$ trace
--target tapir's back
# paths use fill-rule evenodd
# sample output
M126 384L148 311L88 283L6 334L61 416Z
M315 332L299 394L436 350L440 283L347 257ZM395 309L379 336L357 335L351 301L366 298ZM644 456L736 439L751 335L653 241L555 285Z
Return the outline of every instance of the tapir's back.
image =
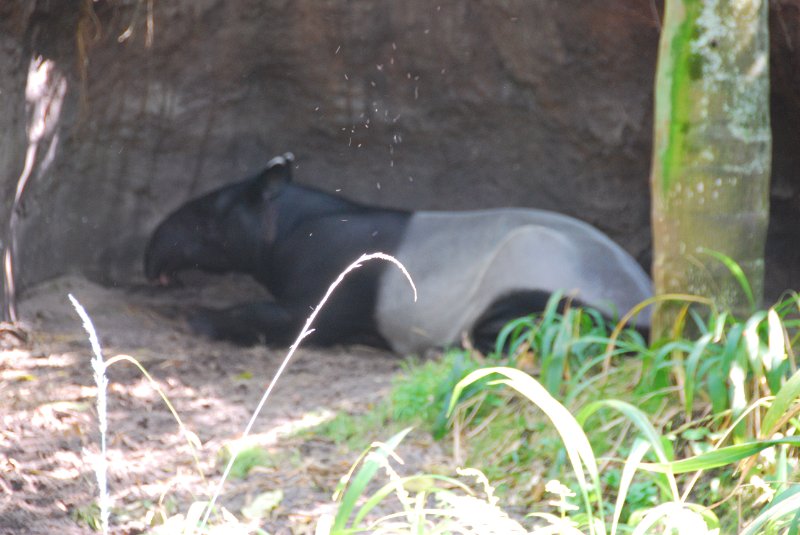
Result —
M380 331L397 352L414 352L428 347L457 343L463 333L470 330L478 317L494 302L516 292L535 290L551 293L560 290L608 314L623 313L652 294L651 280L634 259L608 237L590 225L561 214L534 209L496 209L470 212L418 212L413 214L396 255L408 269L418 288L419 300L414 304L406 281L394 270L387 270L379 287L376 314Z

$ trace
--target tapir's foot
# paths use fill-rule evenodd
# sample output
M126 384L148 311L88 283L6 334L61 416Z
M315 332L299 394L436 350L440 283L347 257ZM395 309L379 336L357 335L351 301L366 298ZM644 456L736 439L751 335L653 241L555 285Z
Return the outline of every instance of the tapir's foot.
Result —
M476 321L470 334L473 346L485 355L496 351L497 337L509 322L518 318L543 311L547 304L550 296L548 292L532 290L513 292L498 298L493 302L489 306Z
M278 346L285 346L290 344L298 334L300 327L288 312L272 302L258 302L245 304L223 309L200 308L187 315L187 322L194 333L213 339L229 341L241 345L264 344Z
M230 341L239 345L249 346L264 342L264 335L262 331L255 330L245 322L240 321L228 314L226 310L202 309L191 312L187 317L187 322L192 332L210 339Z

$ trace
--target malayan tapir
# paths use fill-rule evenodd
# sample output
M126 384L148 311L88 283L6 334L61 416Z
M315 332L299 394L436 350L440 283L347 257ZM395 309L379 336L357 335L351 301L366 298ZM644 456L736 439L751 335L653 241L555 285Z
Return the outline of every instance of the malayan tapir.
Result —
M150 280L170 281L180 270L197 269L213 273L238 272L249 274L269 290L274 300L249 303L222 310L199 309L188 317L194 330L208 336L243 343L263 342L284 346L294 341L306 319L337 275L364 252L390 253L406 266L418 289L417 303L403 274L388 262L372 261L350 274L318 315L310 340L316 344L363 343L406 353L455 344L468 334L489 345L505 321L540 310L548 296L557 290L612 317L625 313L633 306L651 296L651 280L635 260L608 237L587 223L553 212L534 209L492 209L473 211L405 211L367 206L290 181L293 156L289 153L273 158L260 173L248 179L218 189L189 202L172 213L156 229L145 250L145 274ZM644 327L649 319L645 312L636 321Z

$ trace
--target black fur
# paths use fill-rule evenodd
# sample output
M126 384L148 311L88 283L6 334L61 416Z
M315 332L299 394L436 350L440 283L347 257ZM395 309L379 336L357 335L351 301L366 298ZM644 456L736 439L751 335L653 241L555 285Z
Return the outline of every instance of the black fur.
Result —
M208 336L248 344L260 341L276 345L286 345L296 337L305 320L338 274L365 252L393 252L402 238L410 212L371 208L307 187L291 183L291 158L279 158L260 174L245 181L218 189L186 204L169 216L154 232L145 252L145 275L152 280L170 280L182 269L199 269L212 272L239 271L249 273L270 291L276 301L247 304L223 310L198 310L188 320L195 331ZM322 345L337 343L362 343L382 347L387 347L375 324L375 302L380 275L388 266L382 262L370 262L348 276L317 318L310 341Z

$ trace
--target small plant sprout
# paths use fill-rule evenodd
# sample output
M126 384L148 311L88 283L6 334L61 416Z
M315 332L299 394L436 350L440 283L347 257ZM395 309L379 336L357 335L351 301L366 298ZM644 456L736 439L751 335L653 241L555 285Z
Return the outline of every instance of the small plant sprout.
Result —
M550 493L555 495L557 499L553 499L548 501L549 504L557 508L561 514L562 519L566 516L568 512L579 510L579 507L572 504L568 501L568 498L575 498L576 494L557 480L551 480L545 485L545 490Z
M560 516L549 513L532 513L530 516L543 519L550 524L538 529L533 532L537 535L562 534L579 535L585 535L578 528L578 524L569 518L569 513L580 510L580 508L568 502L566 498L573 498L577 495L557 480L550 480L545 487L546 492L553 494L558 498L549 501L547 503L559 509Z

